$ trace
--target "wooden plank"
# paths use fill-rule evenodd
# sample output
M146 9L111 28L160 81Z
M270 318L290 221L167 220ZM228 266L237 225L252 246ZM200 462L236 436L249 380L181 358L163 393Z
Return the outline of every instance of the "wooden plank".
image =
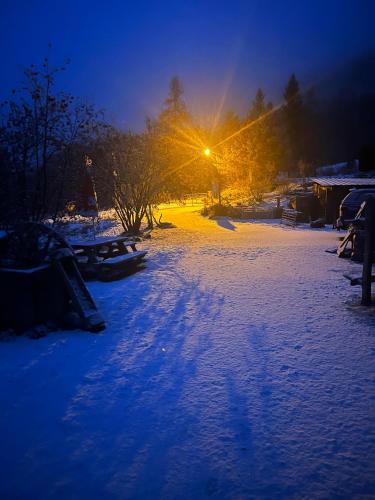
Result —
M375 217L375 200L369 197L366 201L365 214L365 233L364 254L362 278L362 299L361 301L362 305L369 306L371 303L371 292L372 274L373 240L373 236Z
M108 245L112 245L116 243L121 243L129 245L136 244L132 241L127 241L127 238L123 236L118 236L116 237L104 237L98 238L94 240L83 240L75 241L70 243L72 248L76 249L89 248L95 248Z
M340 257L344 257L346 248L349 242L351 242L353 237L353 228L350 228L347 233L343 240L341 242L337 250L337 255Z
M337 250L337 255L340 257L344 257L346 248L349 242L352 242L354 231L354 227L356 223L362 219L366 204L365 200L361 205L360 209L358 211L353 220L351 220L351 224L349 227L346 235L341 242Z
M297 211L292 209L283 209L282 214L281 223L287 225L295 227L297 224L298 215L301 213Z
M71 256L67 255L60 251L59 257L54 260L53 264L61 276L73 305L75 310L82 320L82 327L90 331L96 332L105 328L105 324L103 319L99 312L94 300L91 295L85 284L77 267L75 260Z
M147 251L135 251L127 254L124 254L120 255L110 258L108 258L98 263L98 265L105 266L112 266L121 265L121 264L126 262L130 262L133 260L139 260L143 258L144 258L147 253Z
M262 208L246 207L242 207L240 210L240 215L242 218L253 219L258 219L273 218L273 210L271 209Z

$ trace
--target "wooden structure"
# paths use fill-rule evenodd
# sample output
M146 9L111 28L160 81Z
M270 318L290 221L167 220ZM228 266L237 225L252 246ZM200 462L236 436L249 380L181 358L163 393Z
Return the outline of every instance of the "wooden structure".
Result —
M294 227L296 226L299 220L299 217L301 217L302 213L296 210L290 209L283 209L282 214L281 222L282 224Z
M362 260L362 256L358 259L357 255L360 253L360 249L358 248L359 234L360 229L357 225L357 221L360 221L365 209L366 203L367 202L363 202L360 208L355 217L351 222L348 229L347 233L340 244L337 250L337 255L340 257L350 257L354 260ZM357 243L357 248L355 247Z
M326 177L322 177L320 178L312 178L314 194L319 199L320 209L319 217L324 217L327 223L335 224L339 214L339 206L344 197L349 193L351 189L358 188L375 188L375 178L348 178Z
M0 327L9 328L21 332L42 323L51 323L65 327L80 328L91 331L99 331L105 328L105 323L99 311L78 270L73 250L65 239L58 233L52 229L40 223L24 223L16 226L1 238L0 253L0 278L2 290L0 301Z
M129 274L139 269L147 253L146 251L137 251L135 241L128 241L126 237L119 236L117 237L103 237L88 241L83 240L81 241L72 242L71 245L75 252L79 268L85 279L97 278L103 280L109 280Z
M364 252L362 278L362 305L371 305L371 283L375 280L375 276L372 276L372 265L374 261L375 239L375 200L370 198L366 201L366 205L364 211Z
M89 291L86 286L80 273L77 267L76 261L72 253L69 249L62 249L53 256L53 265L61 279L68 294L71 303L77 316L78 324L83 329L91 331L99 331L105 328L105 324Z
M281 217L282 208L278 207L269 208L265 208L253 206L238 206L234 207L230 207L227 214L235 218L244 219L252 219L256 220L261 219L276 219Z
M240 207L239 210L240 218L247 219L270 219L274 218L274 212L272 208L270 209L263 208L247 207Z
M303 222L308 222L316 220L320 218L320 206L318 198L311 192L301 192L296 194L290 201L289 207L303 214L299 217L305 221Z
M346 276L351 282L351 286L360 285L362 288L362 294L361 303L366 306L371 305L372 300L371 291L371 286L372 282L375 282L375 275L372 275L372 267L375 260L375 198L369 197L362 205L360 210L357 214L356 218L351 222L352 226L362 233L363 243L363 260L362 277L356 277Z

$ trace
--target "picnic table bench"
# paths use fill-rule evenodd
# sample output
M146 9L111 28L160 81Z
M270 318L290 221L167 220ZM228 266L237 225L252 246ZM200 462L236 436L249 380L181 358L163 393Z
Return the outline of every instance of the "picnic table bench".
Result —
M113 279L135 271L142 262L147 253L146 251L139 251L136 247L136 242L127 240L125 236L118 236L114 237L101 237L94 240L84 240L71 242L71 245L75 252L79 268L86 279L93 278L98 278L104 280Z

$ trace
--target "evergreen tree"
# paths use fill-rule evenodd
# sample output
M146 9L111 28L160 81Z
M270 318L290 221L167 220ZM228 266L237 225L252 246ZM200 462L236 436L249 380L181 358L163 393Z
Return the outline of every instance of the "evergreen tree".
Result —
M165 181L165 189L175 196L196 191L202 190L201 182L203 178L199 163L199 161L191 161L199 150L200 155L204 147L201 138L201 134L193 123L191 116L188 111L183 96L183 86L178 77L173 77L170 82L168 95L163 104L163 108L159 115L158 120L153 124L146 122L148 130L154 129L154 136L160 144L159 148L164 151L164 156L165 162L164 166L165 170L163 177Z
M224 116L219 129L218 139L221 140L225 138L238 131L241 127L241 121L239 117L232 111L227 111Z
M241 124L233 113L228 113L222 123L223 131L222 136L229 138L221 145L215 160L217 168L221 175L223 186L237 185L249 190L254 198L259 199L262 193L273 187L274 178L279 168L281 156L281 145L275 129L275 124L272 116L265 116L267 112L272 110L272 103L265 103L263 90L259 89L256 95L249 112L247 122L249 126L243 128L242 132L232 137L233 133L241 130ZM264 119L258 120L262 115Z
M185 125L191 121L191 119L182 96L184 92L182 84L178 77L176 76L171 79L169 86L169 92L167 97L164 102L164 108L159 115L159 119L164 125L171 126L181 126Z
M266 108L266 112L268 113L272 111L274 107L272 102L270 100L267 104Z
M248 113L247 118L248 121L252 121L255 120L264 114L267 110L267 108L265 102L265 95L261 88L259 88L256 93L255 99L252 101L252 105Z
M290 78L287 84L286 88L284 92L284 98L288 106L292 106L296 107L301 105L302 101L300 93L299 83L294 73L293 73Z
M304 143L304 109L302 97L300 91L299 83L294 73L293 73L288 82L284 94L285 104L283 108L283 115L286 134L287 149L288 153L286 158L287 162L287 170L295 172L299 161L303 159Z

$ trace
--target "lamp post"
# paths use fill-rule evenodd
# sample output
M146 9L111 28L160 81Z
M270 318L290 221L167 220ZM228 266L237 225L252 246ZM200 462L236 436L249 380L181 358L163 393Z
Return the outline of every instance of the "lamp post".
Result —
M217 188L212 191L217 191L218 197L218 202L220 206L221 204L221 193L220 176L217 167L211 161L211 166L212 166L215 178L215 180L213 183L213 187ZM211 156L211 152L210 148L205 148L203 152L204 154L207 158Z

